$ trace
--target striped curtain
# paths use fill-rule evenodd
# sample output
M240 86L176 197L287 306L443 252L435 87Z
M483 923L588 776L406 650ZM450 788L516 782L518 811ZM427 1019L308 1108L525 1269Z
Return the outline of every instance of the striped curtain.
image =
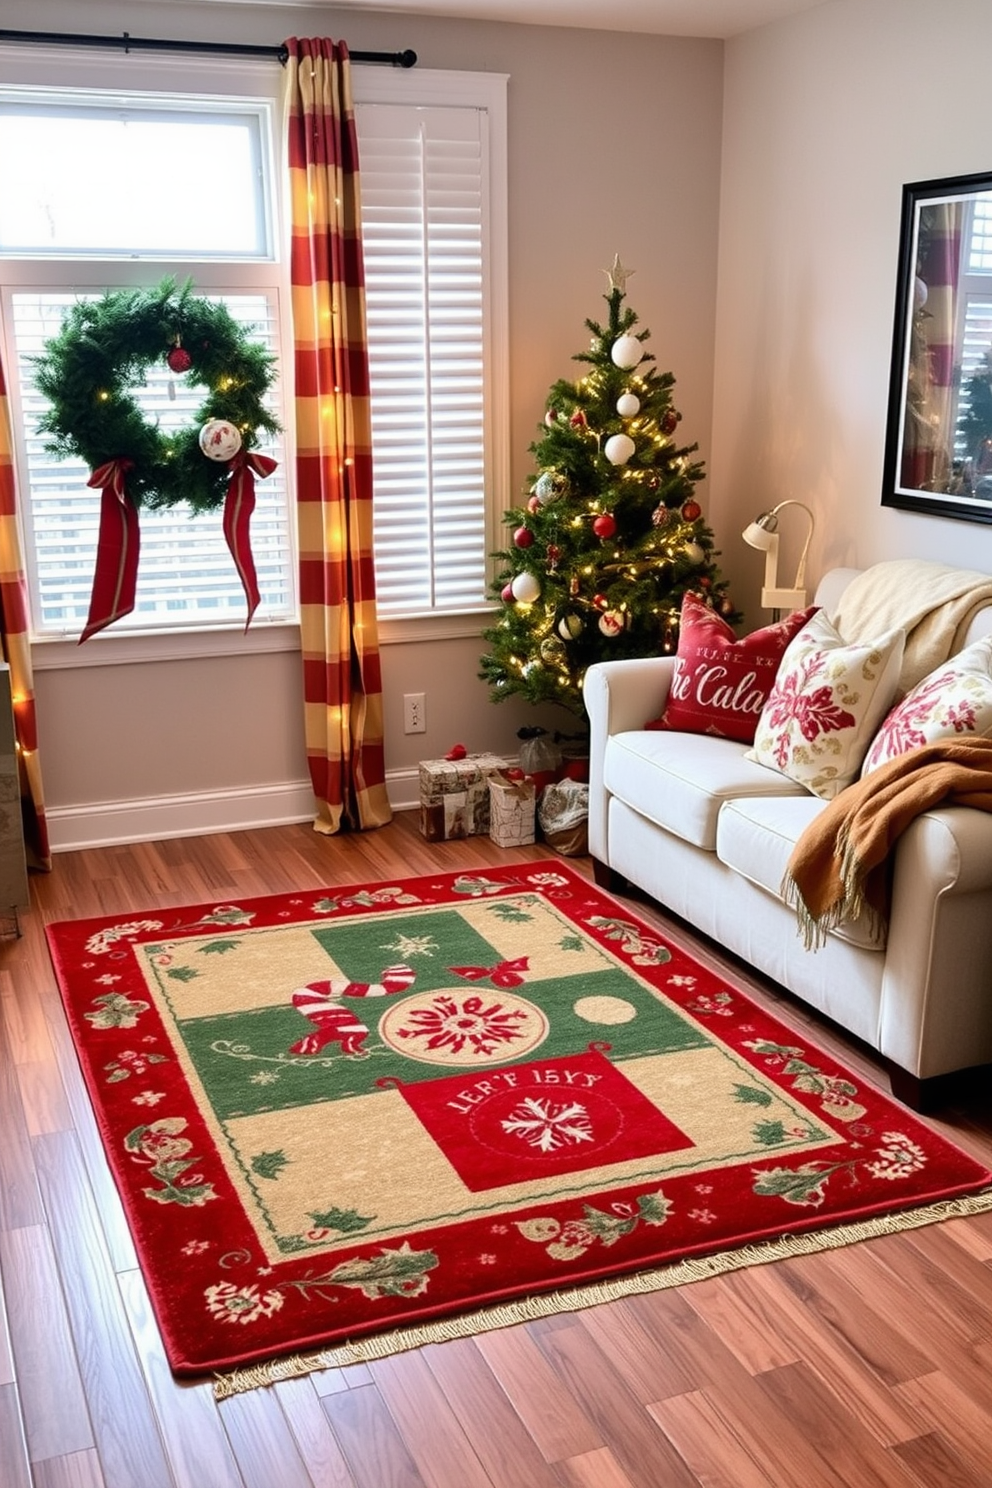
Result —
M357 147L347 46L324 39L287 40L286 106L292 236L290 254L295 377L296 459L306 746L310 773L319 807L314 827L324 832L381 826L392 818L385 787L381 677L373 571L371 425Z
M10 416L3 366L0 362L0 643L5 661L9 664L26 855L29 866L50 871L51 859L38 750L32 666L28 630L27 590L17 520Z

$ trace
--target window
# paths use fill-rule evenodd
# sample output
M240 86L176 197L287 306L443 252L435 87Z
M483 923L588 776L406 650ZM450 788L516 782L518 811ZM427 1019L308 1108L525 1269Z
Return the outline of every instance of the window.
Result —
M489 552L500 543L499 519L507 491L505 78L496 75L426 73L385 77L354 69L362 185L362 213L372 405L377 606L382 619L472 613L488 607Z
M50 456L36 427L42 404L32 384L31 359L59 328L63 307L80 297L188 274L199 293L222 301L288 368L292 353L279 208L281 146L272 139L281 109L282 74L277 64L182 58L38 53L0 46L0 311L20 479L35 638L76 640L85 622L95 559L100 494L87 488L88 470ZM488 609L489 553L501 543L500 517L508 492L506 80L503 76L356 67L352 70L360 147L372 390L376 570L384 638L402 635L406 620L417 621L416 633L456 634L478 625L470 617ZM174 655L193 644L192 635L241 628L245 607L241 585L222 536L220 516L142 511L137 607L111 634L181 632ZM251 630L296 618L294 542L285 448L272 448L278 471L258 485L251 539L263 598ZM199 401L163 368L132 393L152 417L181 425ZM285 398L275 415L287 426L293 410Z
M0 273L5 351L14 421L35 638L77 638L86 620L94 567L101 495L86 485L90 473L82 463L55 459L36 426L44 405L33 384L32 360L60 327L63 310L75 300L167 277L193 278L197 293L224 304L248 332L284 363L288 342L281 333L282 269L275 251L276 187L272 133L280 76L277 68L218 69L230 88L223 96L202 96L192 89L218 80L217 62L199 70L189 59L147 62L129 58L48 59L47 70L64 66L93 86L67 87L5 82L24 73L0 57ZM113 626L114 634L244 627L245 596L216 512L193 517L178 509L140 512L141 552L135 610ZM273 475L257 484L251 539L262 598L252 628L296 619L292 524L289 520L287 456L280 440L262 447L279 462ZM202 391L189 390L162 363L131 394L145 413L166 429L182 427L202 401ZM285 424L277 383L272 392L274 414Z

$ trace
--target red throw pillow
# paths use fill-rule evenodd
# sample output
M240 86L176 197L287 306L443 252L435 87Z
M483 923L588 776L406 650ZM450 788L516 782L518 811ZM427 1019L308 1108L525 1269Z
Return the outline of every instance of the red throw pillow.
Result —
M819 607L812 606L737 640L731 625L696 597L687 593L683 598L675 669L666 706L661 717L646 724L646 728L712 734L752 744L760 714L774 683L779 664L791 639L800 631Z

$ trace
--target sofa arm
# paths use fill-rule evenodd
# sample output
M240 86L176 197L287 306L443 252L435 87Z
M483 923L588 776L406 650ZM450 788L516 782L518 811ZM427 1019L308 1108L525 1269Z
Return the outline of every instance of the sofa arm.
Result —
M879 1049L893 1063L923 1078L992 1061L992 813L961 807L946 807L925 812L914 820L898 842L895 855L892 899L880 1012Z
M603 781L604 756L609 737L621 732L643 728L648 721L659 716L667 699L675 663L673 656L621 660L594 664L587 669L583 685L583 696L590 727L589 750L589 814L588 829L590 854L605 865L610 867L607 837L608 803Z

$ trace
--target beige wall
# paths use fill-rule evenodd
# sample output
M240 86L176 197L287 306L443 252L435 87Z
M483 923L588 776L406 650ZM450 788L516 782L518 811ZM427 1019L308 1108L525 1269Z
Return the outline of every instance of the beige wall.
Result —
M354 49L416 49L422 66L508 73L512 500L518 500L531 469L528 447L542 418L546 392L588 342L584 319L605 313L603 270L617 254L636 271L627 292L662 367L674 371L685 433L710 455L724 46L720 42L285 7L89 2L83 18L75 0L5 0L3 25L14 28L279 43L288 34L343 36ZM232 818L249 822L307 800L295 654L39 671L37 685L43 766L55 841L78 843L140 832L148 814L129 806L167 795L175 810L157 815L149 836L173 831L186 817L221 826L226 795ZM516 729L534 714L514 700L494 707L477 675L480 644L465 639L388 647L384 653L387 767L402 795L419 758L443 753L457 739L472 748L513 749ZM403 736L399 698L406 691L427 693L427 735Z
M810 12L727 43L712 482L715 520L729 550L735 533L759 510L791 496L813 504L818 518L811 577L838 563L862 566L885 558L924 557L992 572L992 528L880 507L902 184L989 169L992 163L987 105L992 12L987 0L836 0ZM730 570L742 575L739 596L750 616L756 616L761 556L742 547Z

